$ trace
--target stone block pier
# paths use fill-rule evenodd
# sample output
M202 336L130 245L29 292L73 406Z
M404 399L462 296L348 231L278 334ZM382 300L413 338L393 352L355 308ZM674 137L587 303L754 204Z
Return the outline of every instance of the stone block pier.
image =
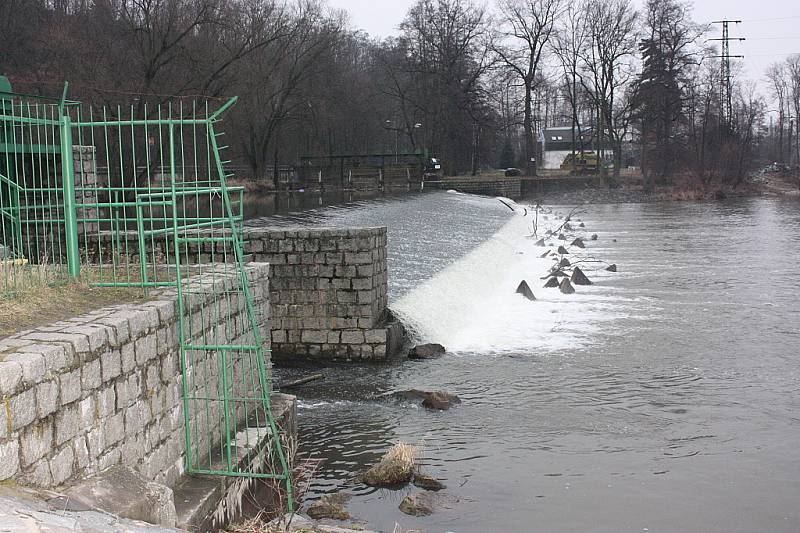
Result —
M273 357L277 361L308 358L319 360L383 360L399 351L404 341L404 332L401 325L392 321L387 308L387 232L385 227L349 229L317 228L285 229L252 229L247 231L245 250L256 261L270 264L271 333Z

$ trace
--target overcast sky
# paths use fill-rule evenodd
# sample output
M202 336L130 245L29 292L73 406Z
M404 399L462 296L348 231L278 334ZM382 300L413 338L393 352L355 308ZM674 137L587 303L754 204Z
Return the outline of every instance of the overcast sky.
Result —
M742 20L741 24L731 25L730 36L744 36L748 41L731 44L731 53L745 55L744 66L747 77L761 82L766 66L793 53L800 53L800 0L695 0L694 5L694 21L707 22L723 19ZM351 26L367 31L370 35L383 37L397 34L397 27L414 0L328 0L331 6L347 10L350 14ZM635 0L637 4L643 5L644 0ZM715 32L721 34L721 28Z

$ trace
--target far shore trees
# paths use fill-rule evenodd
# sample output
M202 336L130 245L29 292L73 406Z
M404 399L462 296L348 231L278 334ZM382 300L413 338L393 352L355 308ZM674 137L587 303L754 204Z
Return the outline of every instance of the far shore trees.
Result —
M723 116L720 104L720 51L701 44L704 28L693 21L688 0L646 0L643 5L627 0L416 0L398 26L398 35L379 39L351 28L345 11L332 9L324 0L3 0L0 5L0 70L20 92L54 96L68 79L72 98L145 111L167 102L206 100L213 106L235 94L241 100L224 118L237 175L254 180L273 181L282 165L296 165L303 156L407 152L438 156L447 174L476 173L496 165L519 166L531 177L543 171L542 134L547 128L567 128L572 151L598 150L605 160L601 171L618 177L626 167L640 167L647 187L695 179L703 186L740 183L754 169L776 161L782 168L800 165L800 53L772 64L764 78L766 99L746 84L734 65L732 117Z

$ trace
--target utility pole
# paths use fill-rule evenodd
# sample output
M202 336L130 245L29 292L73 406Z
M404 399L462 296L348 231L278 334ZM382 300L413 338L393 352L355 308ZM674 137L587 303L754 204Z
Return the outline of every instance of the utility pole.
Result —
M729 37L729 23L740 24L742 20L720 20L718 21L712 21L711 24L722 24L722 38L718 38L708 39L711 41L722 41L722 51L721 55L713 56L721 59L721 81L720 85L721 95L721 109L723 122L730 131L732 119L732 92L731 81L730 58L744 58L744 55L731 55L729 45L731 41L745 41L744 37Z

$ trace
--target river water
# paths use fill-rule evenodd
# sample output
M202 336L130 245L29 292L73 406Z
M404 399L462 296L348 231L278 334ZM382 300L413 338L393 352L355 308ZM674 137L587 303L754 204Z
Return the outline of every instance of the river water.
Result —
M418 341L444 343L449 352L438 360L377 365L343 365L326 369L326 380L298 390L301 450L324 461L312 490L312 497L337 490L354 494L348 508L356 520L376 529L391 532L394 526L431 532L624 531L800 531L800 202L758 199L713 203L590 205L576 215L597 238L580 254L618 264L618 274L599 270L601 263L585 263L593 285L568 296L543 287L540 278L551 263L528 236L531 222L493 199L439 192L409 197L367 201L250 221L275 225L388 225L391 308L414 328ZM353 476L374 463L393 441L421 444L424 469L448 484L433 515L415 519L399 512L398 503L414 487L396 491L364 487ZM464 404L445 412L431 412L385 393L414 388L458 393ZM527 279L538 300L531 303L513 292L521 279ZM539 230L562 221L540 218ZM276 369L279 380L297 370ZM554 211L567 212L568 206L552 206Z

